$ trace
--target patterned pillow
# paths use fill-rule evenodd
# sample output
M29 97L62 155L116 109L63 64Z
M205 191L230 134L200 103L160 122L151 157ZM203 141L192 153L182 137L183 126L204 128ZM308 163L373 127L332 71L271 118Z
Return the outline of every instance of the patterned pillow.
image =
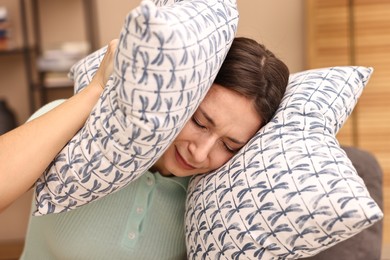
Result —
M171 5L158 7L152 1L144 0L140 5L129 13L121 33L115 58L114 73L85 125L58 155L44 174L36 183L36 198L37 210L33 215L41 215L66 211L73 209L109 194L125 186L137 178L154 163L169 145L195 110L209 89L220 67L235 36L238 19L238 14L235 0L197 0L176 2L168 1ZM78 91L89 82L89 73L94 73L93 67L97 68L105 48L80 61L74 68L87 66L87 74L74 72Z
M383 214L368 192L365 185L336 139L335 135L350 114L358 99L372 72L372 68L358 67L335 67L306 71L291 75L287 90L280 106L272 121L260 130L240 152L225 165L212 173L193 177L188 190L186 210L186 237L188 259L274 259L297 258L311 256L339 242L348 238L382 218Z

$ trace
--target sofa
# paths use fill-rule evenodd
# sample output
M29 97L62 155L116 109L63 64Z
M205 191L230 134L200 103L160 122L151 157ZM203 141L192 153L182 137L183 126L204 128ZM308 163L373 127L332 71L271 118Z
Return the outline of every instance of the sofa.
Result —
M381 259L382 243L382 232L383 220L376 223L369 228L364 230L356 235L312 257L306 258L304 259L313 260L377 260ZM370 152L353 147L348 147L344 146L343 148L352 162L358 173L364 181L372 197L377 203L383 211L382 177L383 173L378 162Z

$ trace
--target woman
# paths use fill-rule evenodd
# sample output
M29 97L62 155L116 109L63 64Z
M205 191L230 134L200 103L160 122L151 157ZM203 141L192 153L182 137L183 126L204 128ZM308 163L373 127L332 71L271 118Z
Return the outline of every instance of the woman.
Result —
M276 110L284 93L288 80L289 72L285 64L278 59L261 45L252 40L244 38L236 38L213 85L195 113L168 149L152 168L138 179L125 188L98 201L69 212L31 218L22 259L185 259L186 255L184 233L184 208L188 178L178 178L208 172L221 166L227 161L265 124L269 121ZM56 117L55 113L65 113L72 109L66 102L51 113L51 117ZM110 52L99 70L97 81L102 82L106 64L110 62ZM80 127L85 117L67 120L81 122L72 129L73 133ZM70 134L53 141L59 143L59 139L65 143ZM97 85L95 80L87 87L95 90ZM75 102L83 97L76 96L69 102ZM48 161L39 163L48 165ZM49 144L45 144L54 150Z

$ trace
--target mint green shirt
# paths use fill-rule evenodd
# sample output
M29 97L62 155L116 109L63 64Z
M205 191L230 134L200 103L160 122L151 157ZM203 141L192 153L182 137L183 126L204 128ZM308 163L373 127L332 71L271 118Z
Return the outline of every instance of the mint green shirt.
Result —
M60 259L84 260L91 259L95 260L102 259L116 260L123 259L149 260L180 259L186 259L186 254L184 228L184 217L186 190L189 178L164 177L157 173L146 172L141 177L124 188L97 201L91 203L69 212L36 217L31 217L29 224L24 251L20 259L31 260Z
M186 259L186 254L184 228L184 216L186 193L189 178L164 177L158 173L145 172L142 176L124 188L101 199L69 212L36 217L30 217L24 250L20 259L25 260L64 260L68 259L75 260L97 260L101 259L108 260L132 259L139 260L165 260ZM65 100L57 100L46 105L31 116L30 121L62 103ZM32 206L32 212L35 212L35 200Z

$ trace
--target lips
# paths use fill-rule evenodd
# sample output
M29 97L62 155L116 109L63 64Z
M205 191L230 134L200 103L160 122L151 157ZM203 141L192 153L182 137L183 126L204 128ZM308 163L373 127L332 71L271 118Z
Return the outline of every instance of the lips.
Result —
M193 170L196 168L194 167L186 162L186 161L180 154L176 148L175 150L175 154L176 160L180 167L186 170Z

